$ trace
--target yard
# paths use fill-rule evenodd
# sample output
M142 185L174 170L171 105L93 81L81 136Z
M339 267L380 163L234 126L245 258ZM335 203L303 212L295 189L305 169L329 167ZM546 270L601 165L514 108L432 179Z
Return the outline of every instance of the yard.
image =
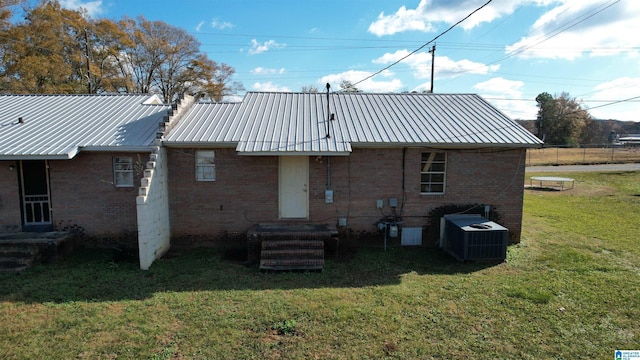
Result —
M165 359L197 358L208 359L354 359L386 357L408 359L533 359L550 358L613 359L615 349L640 349L640 250L637 225L640 221L640 172L562 174L576 179L575 190L565 191L526 190L522 244L509 247L507 263L460 263L434 249L368 248L328 261L323 273L260 273L255 267L245 267L234 252L212 249L183 252L158 261L146 272L138 270L136 263L114 262L107 252L80 250L63 262L34 268L18 275L0 274L0 359L48 358Z

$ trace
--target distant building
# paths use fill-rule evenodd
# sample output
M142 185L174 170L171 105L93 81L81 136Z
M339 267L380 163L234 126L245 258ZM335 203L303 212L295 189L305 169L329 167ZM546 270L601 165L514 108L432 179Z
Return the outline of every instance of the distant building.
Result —
M640 146L640 134L629 134L627 135L618 139L619 143L625 146L626 147L636 147Z

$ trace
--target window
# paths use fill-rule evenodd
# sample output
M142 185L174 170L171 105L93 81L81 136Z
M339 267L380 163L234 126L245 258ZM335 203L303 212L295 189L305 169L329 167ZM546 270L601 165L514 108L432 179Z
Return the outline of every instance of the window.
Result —
M422 194L444 194L445 184L446 157L446 153L442 152L427 152L422 153L421 168L421 177L420 190Z
M215 167L215 156L214 151L196 151L196 181L215 181L216 176Z
M133 161L132 157L115 157L113 163L114 179L114 183L116 187L134 187L133 165Z

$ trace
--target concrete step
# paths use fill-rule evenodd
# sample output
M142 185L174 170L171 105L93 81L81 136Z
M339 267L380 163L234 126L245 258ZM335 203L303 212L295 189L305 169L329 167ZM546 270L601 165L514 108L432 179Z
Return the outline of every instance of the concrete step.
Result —
M38 246L32 244L0 243L0 272L19 272L24 270L31 266L39 256L39 250Z
M38 248L32 249L9 249L0 247L0 259L9 257L24 258L31 258L36 256L39 252Z
M19 272L24 270L30 267L34 263L32 258L23 259L25 258L0 258L0 272Z

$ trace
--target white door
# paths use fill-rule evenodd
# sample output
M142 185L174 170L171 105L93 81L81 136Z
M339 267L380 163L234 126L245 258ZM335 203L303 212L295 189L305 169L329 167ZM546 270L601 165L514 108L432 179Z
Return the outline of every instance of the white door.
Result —
M279 173L279 198L280 218L308 218L308 184L309 162L308 157L302 156L280 156Z

